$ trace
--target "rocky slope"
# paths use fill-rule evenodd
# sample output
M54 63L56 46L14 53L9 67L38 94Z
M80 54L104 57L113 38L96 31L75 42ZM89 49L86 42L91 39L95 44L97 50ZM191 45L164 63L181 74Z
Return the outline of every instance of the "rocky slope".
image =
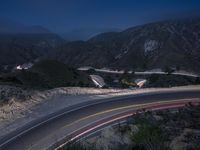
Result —
M118 32L104 33L92 38L86 42L77 41L79 42L72 42L62 46L52 55L55 58L68 64L78 66L76 67L85 66L103 67L118 68L124 68L136 70L143 70L157 68L162 68L167 66L171 67L175 67L183 69L190 71L199 72L200 62L200 19L194 18L196 19L187 19L166 21L148 24L141 26L131 28L126 30L122 32Z

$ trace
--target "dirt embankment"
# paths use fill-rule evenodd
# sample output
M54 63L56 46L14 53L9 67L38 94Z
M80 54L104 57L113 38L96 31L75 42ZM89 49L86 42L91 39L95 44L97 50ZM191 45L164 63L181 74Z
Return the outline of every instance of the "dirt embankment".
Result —
M10 120L14 120L17 118L21 117L26 114L24 113L34 106L43 102L53 97L61 95L69 95L73 96L80 95L98 95L115 94L123 92L122 90L106 89L85 88L74 87L62 88L58 88L50 90L41 91L37 90L29 90L18 87L8 86L0 86L0 121Z

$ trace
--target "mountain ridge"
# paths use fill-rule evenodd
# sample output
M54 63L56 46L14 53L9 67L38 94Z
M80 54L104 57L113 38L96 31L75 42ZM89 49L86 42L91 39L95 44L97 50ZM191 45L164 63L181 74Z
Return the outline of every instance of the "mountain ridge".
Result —
M79 41L67 42L55 33L19 34L0 34L0 67L7 65L16 66L14 65L27 63L36 59L54 59L63 62L68 65L76 67L91 66L97 68L103 68L105 67L113 69L127 69L137 71L144 71L158 68L162 69L167 67L174 68L178 68L182 70L198 73L200 73L200 18L193 19L186 19L162 21L129 28L120 32L108 32L100 34L86 41ZM36 27L39 29L42 27L38 26Z
M190 71L199 72L200 62L200 21L199 17L194 19L185 19L165 21L147 24L130 28L121 32L108 33L104 33L96 36L78 46L74 44L69 43L57 49L56 53L54 58L61 61L65 62L67 64L72 64L77 67L86 66L90 66L99 68L106 67L116 69L121 69L144 70L158 68L163 68L167 66L174 68L177 67L186 70Z
M38 25L34 25L30 26L22 24L23 23L16 22L16 21L5 18L0 18L0 34L48 34L53 33L50 30L42 26Z

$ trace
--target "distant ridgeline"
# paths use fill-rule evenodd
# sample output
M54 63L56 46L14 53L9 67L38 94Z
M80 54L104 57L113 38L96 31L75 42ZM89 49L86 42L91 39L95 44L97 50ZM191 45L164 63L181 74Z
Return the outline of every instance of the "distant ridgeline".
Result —
M158 22L130 28L121 32L111 32L98 35L85 42L82 41L66 42L57 35L50 32L32 34L0 34L0 70L11 69L19 65L32 62L39 59L55 59L73 67L91 66L97 68L101 68L105 67L113 69L126 69L136 71L143 71L158 68L174 68L191 72L200 73L200 40L200 19L196 18L197 19L187 19Z
M77 67L87 66L91 66L97 68L101 68L105 67L115 69L127 69L137 71L141 71L153 69L158 68L164 68L168 67L173 68L184 70L192 72L200 73L200 40L200 19L188 19L184 20L178 20L166 21L148 24L141 26L134 27L126 30L122 32L118 32L104 33L96 36L86 42L77 41L68 43L60 47L52 54L53 58L57 59L70 65L74 65Z

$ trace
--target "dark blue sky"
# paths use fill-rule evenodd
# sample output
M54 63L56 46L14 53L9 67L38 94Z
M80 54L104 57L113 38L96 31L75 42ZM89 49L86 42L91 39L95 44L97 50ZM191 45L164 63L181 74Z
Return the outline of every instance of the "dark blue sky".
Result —
M200 0L0 0L0 17L4 17L15 20L24 24L31 25L41 25L47 27L53 31L60 32L64 32L75 29L84 28L121 28L123 29L128 27L150 22L155 21L160 19L173 17L180 14L190 12L196 12L200 10Z

